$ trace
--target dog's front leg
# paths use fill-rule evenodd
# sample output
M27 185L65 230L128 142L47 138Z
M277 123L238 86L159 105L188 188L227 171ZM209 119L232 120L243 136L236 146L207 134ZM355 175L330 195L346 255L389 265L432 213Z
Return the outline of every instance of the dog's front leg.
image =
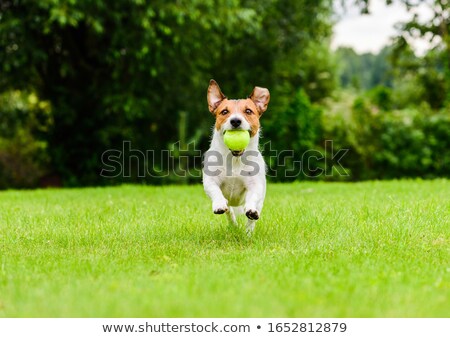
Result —
M228 202L225 198L220 188L219 183L214 179L208 176L204 176L203 181L204 189L206 193L210 198L212 202L212 209L215 214L222 214L228 211Z
M247 189L248 189L245 200L245 213L248 219L247 226L247 233L251 234L254 228L256 222L260 217L264 201L265 195L266 183L264 177L251 182L249 182Z
M265 181L259 180L256 182L251 182L248 184L246 197L245 200L245 212L247 217L251 220L257 220L259 219L263 204L265 195Z

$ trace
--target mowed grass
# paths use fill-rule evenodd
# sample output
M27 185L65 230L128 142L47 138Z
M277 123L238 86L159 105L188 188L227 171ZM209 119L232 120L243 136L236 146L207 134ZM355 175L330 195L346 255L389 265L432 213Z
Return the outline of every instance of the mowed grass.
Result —
M444 317L450 316L450 182L446 180L349 183L302 183L269 185L263 214L252 237L246 237L243 218L240 229L229 228L223 215L214 215L201 186L170 186L165 187L131 186L100 188L0 192L0 316L11 317Z

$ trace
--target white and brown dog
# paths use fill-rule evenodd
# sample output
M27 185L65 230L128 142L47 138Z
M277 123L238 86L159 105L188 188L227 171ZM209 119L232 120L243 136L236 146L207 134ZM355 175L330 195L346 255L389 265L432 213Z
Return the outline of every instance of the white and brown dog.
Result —
M216 81L211 80L207 92L207 99L210 112L215 116L216 120L210 147L205 154L203 173L203 183L205 192L212 199L212 209L215 214L226 214L231 224L236 224L236 213L245 213L248 219L247 228L248 233L252 233L256 220L260 218L266 191L266 170L265 163L259 149L259 141L260 127L259 118L267 108L270 98L268 88L254 87L253 91L247 99L232 100L225 97ZM246 149L238 152L229 150L224 142L224 132L234 129L247 130L250 134L250 142Z

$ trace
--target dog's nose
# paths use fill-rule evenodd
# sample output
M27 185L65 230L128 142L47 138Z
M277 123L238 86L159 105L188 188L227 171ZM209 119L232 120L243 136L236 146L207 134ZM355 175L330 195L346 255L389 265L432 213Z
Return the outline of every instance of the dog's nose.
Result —
M237 118L234 118L230 120L230 124L231 124L233 128L236 128L240 126L241 124L241 120Z

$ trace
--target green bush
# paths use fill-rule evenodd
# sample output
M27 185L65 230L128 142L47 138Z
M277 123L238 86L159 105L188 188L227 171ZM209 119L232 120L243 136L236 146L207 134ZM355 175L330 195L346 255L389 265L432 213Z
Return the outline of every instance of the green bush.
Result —
M429 178L449 175L448 168L450 161L450 115L444 110L434 114L427 114L424 110L412 109L401 110L394 112L386 116L383 120L382 132L380 141L381 151L375 154L376 171L383 174L383 178L418 177Z
M13 138L9 139L0 138L0 189L11 188L32 188L37 186L40 180L47 172L46 164L48 163L47 146L45 142L36 140L26 129L19 129L16 133Z
M397 110L389 110L389 90L377 88L364 97L359 97L355 99L351 108L351 112L345 119L343 111L335 112L332 118L328 117L328 124L324 125L326 138L333 140L336 148L350 149L343 161L353 180L376 179L389 179L407 177L420 177L424 178L449 177L450 151L450 112L449 107L438 111L431 109L426 103L416 107Z
M40 101L34 93L28 93L17 91L11 91L0 95L0 113L2 117L0 128L0 189L11 188L29 188L36 187L43 176L49 172L49 161L47 143L40 138L40 135L47 132L52 122L52 117L49 103L44 101Z
M382 110L386 111L392 109L393 109L393 104L392 89L388 87L382 86L376 86L368 92L368 95L372 103L374 104Z
M264 140L270 140L270 146L273 153L269 153L268 144L266 144L265 155L275 155L274 149L279 156L269 158L269 166L272 172L273 180L278 181L293 180L310 176L314 176L314 172L310 172L304 165L305 163L300 164L303 154L309 150L321 150L320 142L322 135L321 115L322 111L320 107L311 103L309 97L302 88L296 92L286 110L282 113L270 119L263 129ZM316 161L310 164L312 168L317 168L324 165L320 161ZM302 164L303 170L299 170Z

